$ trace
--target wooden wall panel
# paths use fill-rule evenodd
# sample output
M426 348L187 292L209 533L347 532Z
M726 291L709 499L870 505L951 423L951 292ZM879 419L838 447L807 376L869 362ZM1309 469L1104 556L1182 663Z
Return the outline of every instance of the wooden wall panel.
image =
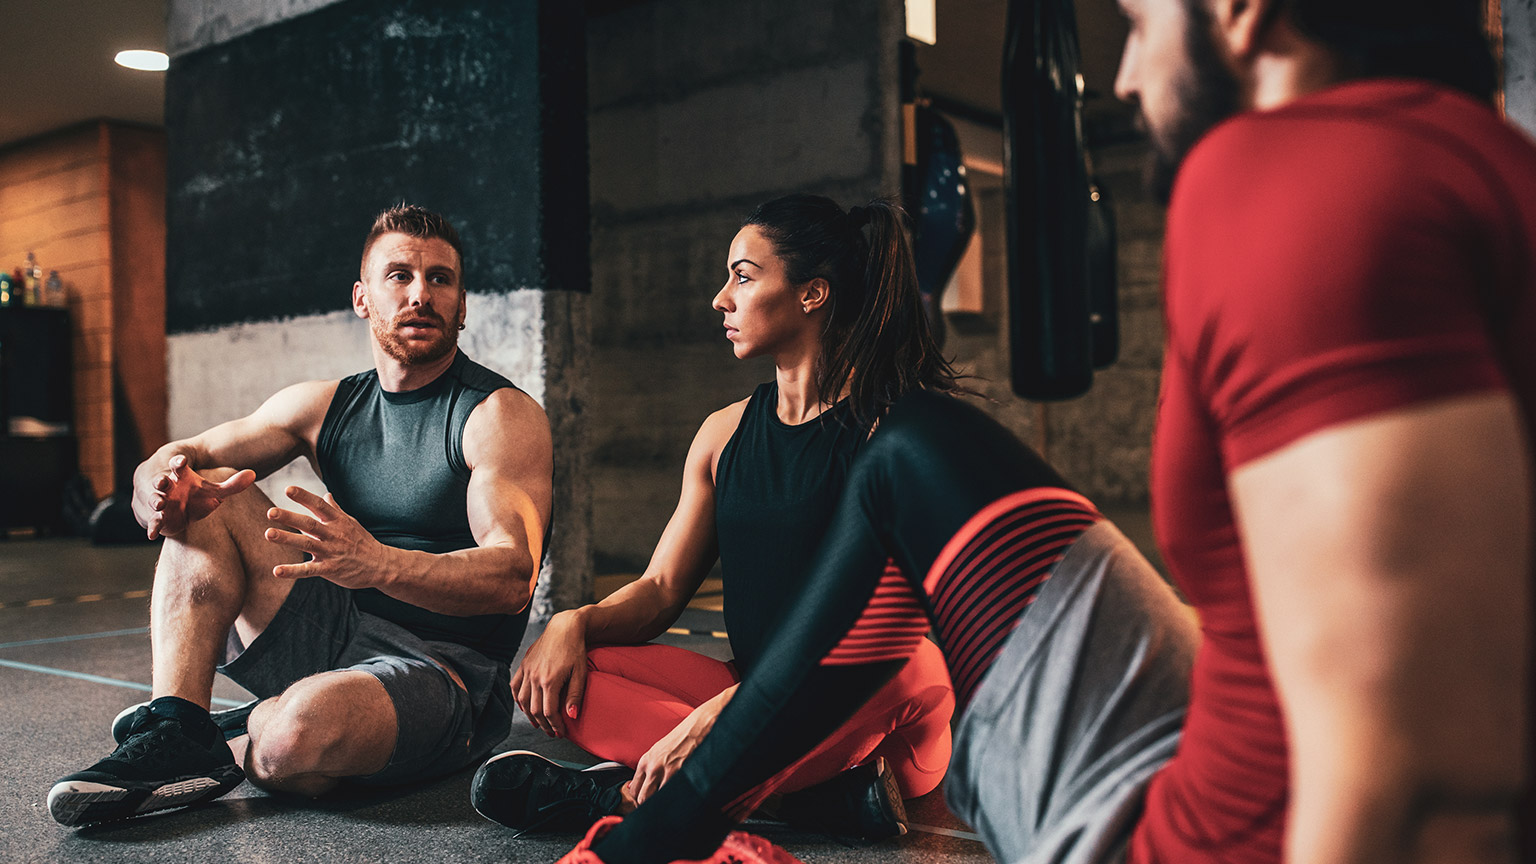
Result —
M57 269L66 287L73 337L75 420L80 466L99 498L114 492L118 478L165 438L164 241L165 138L163 132L98 121L0 151L0 267L8 271L20 267L31 250L45 272Z
M66 285L74 339L75 427L81 468L99 496L111 488L112 466L111 446L112 406L99 398L101 377L110 377L110 357L87 356L82 317L89 316L89 330L98 334L110 327L109 220L105 165L99 124L90 124L29 142L0 154L0 266L9 270L21 265L32 250L45 273L57 269Z
M10 211L0 209L0 235L15 238L26 237L31 245L39 245L94 230L106 231L106 225L102 218L105 212L105 193L94 192L73 199L57 198L48 207L28 213L14 214ZM81 175L98 173L99 166L92 166L75 172ZM0 254L20 253L24 256L26 250L3 249ZM32 183L27 185L41 188L41 184Z
M120 486L127 480L132 467L167 441L166 304L165 300L166 246L166 139L163 132L116 126L107 129L113 289L112 322L115 396L119 412L116 442Z
M72 231L44 239L19 241L13 244L0 243L0 261L13 262L7 266L20 266L29 251L34 252L46 277L47 271L57 269L65 282L69 282L74 272L82 268L108 264L110 259L109 231L104 224L100 226L83 226ZM106 197L99 200L101 213L106 213ZM25 222L19 226L18 235L27 236ZM100 288L105 296L110 286L104 285Z
M85 198L101 198L105 196L100 155L93 148L86 159L75 152L61 154L57 164L48 169L36 170L35 160L28 160L25 168L11 165L9 157L0 157L0 213L6 221L30 218L57 206ZM101 224L105 224L105 213L100 216Z

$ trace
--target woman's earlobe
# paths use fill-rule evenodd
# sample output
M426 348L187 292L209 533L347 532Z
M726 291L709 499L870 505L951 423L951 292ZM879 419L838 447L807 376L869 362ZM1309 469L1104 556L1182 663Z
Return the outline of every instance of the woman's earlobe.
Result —
M805 313L808 314L824 305L830 297L830 286L824 278L818 277L809 282L802 297L802 307Z

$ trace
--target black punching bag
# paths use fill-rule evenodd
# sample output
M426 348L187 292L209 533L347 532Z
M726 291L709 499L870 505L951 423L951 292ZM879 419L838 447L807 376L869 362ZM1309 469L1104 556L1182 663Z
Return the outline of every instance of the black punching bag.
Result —
M1091 386L1095 361L1092 329L1093 305L1088 284L1090 275L1102 278L1102 263L1091 275L1088 257L1091 191L1083 144L1078 47L1073 0L1010 0L1005 40L1003 79L1004 148L1012 386L1017 395L1036 400L1068 399L1085 393ZM1099 349L1100 361L1116 352ZM1096 218L1094 228L1102 231L1107 225Z
M1090 168L1089 177L1090 198L1086 237L1087 269L1085 275L1089 297L1093 362L1094 369L1104 369L1117 361L1119 348L1119 328L1117 302L1117 253L1114 211L1107 194L1097 183Z

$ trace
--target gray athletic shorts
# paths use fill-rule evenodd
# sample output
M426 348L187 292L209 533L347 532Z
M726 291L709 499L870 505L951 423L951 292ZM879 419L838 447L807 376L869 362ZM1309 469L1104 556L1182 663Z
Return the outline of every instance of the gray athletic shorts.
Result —
M1088 529L1070 548L1002 648L957 724L950 770L945 783L947 803L955 814L973 826L1001 864L1106 864L1123 861L1151 776L1175 753L1187 705L1190 668L1199 636L1193 615L1123 535L1107 521Z
M365 671L381 681L393 704L399 729L395 749L385 769L353 781L386 786L444 775L480 761L509 734L513 712L509 667L460 644L424 640L393 622L356 610L351 591L319 578L299 579L267 628L247 648L232 629L228 635L225 662L218 670L262 699L278 695L300 679L321 672L346 669ZM462 690L438 663L451 667L465 683Z

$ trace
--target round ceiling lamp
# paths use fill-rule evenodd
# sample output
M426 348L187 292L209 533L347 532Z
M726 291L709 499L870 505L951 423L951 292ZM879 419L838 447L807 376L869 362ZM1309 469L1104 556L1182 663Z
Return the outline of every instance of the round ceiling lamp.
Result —
M168 57L164 52L148 50L125 50L117 53L114 59L116 63L127 68L145 71L164 71L168 69Z

